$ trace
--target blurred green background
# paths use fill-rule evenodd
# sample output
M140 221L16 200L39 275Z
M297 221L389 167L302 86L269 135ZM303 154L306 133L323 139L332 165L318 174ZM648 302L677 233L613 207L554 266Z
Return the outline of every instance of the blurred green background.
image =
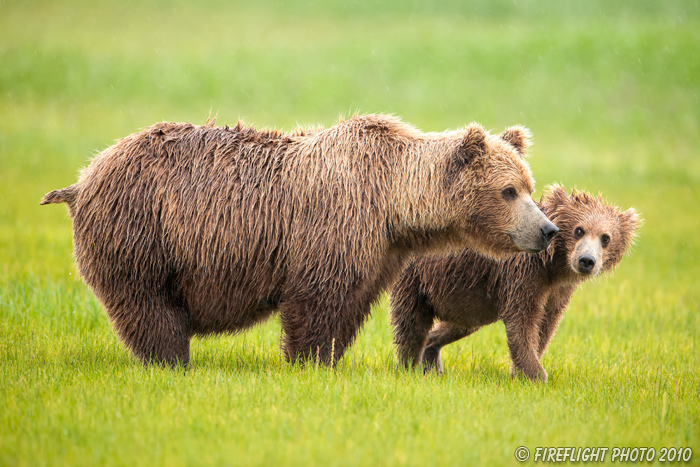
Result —
M698 367L700 248L700 3L678 0L658 2L456 1L317 2L19 1L0 2L0 384L5 410L0 417L0 464L248 463L413 464L483 461L510 464L514 447L538 443L688 445L700 448ZM597 192L624 208L635 206L646 220L636 246L614 276L581 288L544 361L552 379L545 389L510 381L503 328L494 326L446 350L447 374L440 378L396 372L384 300L337 371L290 368L281 361L278 350L279 326L273 322L244 335L194 342L193 368L187 376L141 369L117 342L101 309L76 276L71 257L71 228L64 206L38 207L42 194L72 184L90 157L122 137L161 120L203 123L216 114L218 124L235 124L239 118L256 125L291 130L298 125L329 125L351 113L392 113L425 131L443 131L477 121L495 133L515 123L530 127L535 138L529 161L540 189L553 182ZM221 375L250 396L247 403L217 389ZM100 416L103 411L151 417L134 424ZM327 437L313 427L330 414L338 437ZM122 452L114 445L134 437L144 440L134 455ZM358 410L337 407L349 385ZM126 408L120 394L138 394L140 405ZM283 427L268 434L262 420L276 420ZM162 418L175 417L182 428L162 426ZM269 410L280 405L288 411L283 421ZM213 408L202 402L219 397L229 402ZM255 433L251 444L228 446ZM584 407L586 415L570 415L571 407ZM207 419L207 408L218 411L219 420Z

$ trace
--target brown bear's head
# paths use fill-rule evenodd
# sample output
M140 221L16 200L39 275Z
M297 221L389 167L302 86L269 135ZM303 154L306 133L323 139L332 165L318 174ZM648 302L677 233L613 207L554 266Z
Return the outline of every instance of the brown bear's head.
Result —
M543 209L558 226L560 231L552 246L556 255L561 254L567 259L566 263L573 273L582 278L592 277L602 272L608 272L615 268L634 243L637 228L641 225L642 220L633 208L623 211L616 207L606 203L601 196L595 197L588 193L574 190L568 196L565 188L559 185L554 185L548 188L542 202Z
M474 124L467 127L465 135L456 153L453 172L457 174L453 192L469 202L462 216L469 246L495 258L522 251L537 252L546 248L558 229L542 212L531 197L534 183L529 167L524 159L529 142L530 131L522 127L511 127L499 135L488 135L481 126Z

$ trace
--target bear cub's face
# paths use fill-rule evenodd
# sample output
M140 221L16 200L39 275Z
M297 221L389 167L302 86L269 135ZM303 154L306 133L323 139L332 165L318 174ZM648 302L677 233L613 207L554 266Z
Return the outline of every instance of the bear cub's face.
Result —
M616 207L605 203L600 196L596 198L585 192L573 192L569 197L563 187L553 185L546 197L545 210L561 229L553 244L556 251L566 255L567 263L574 274L581 278L593 277L603 272L611 271L628 251L632 244L641 220L633 208L623 212Z

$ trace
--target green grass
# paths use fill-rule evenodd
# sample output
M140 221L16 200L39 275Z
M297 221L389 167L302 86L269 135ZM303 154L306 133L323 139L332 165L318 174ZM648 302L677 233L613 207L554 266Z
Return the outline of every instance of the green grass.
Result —
M690 446L695 465L700 457L700 331L700 156L700 8L692 2L583 2L577 6L552 1L396 2L261 2L197 2L10 2L0 3L0 445L0 465L315 465L513 464L515 447L558 446ZM459 127L476 119L494 132L518 122L532 128L535 143L529 160L540 189L554 182L600 192L622 207L635 206L646 219L636 246L614 276L582 286L543 361L551 378L546 386L511 380L503 325L495 325L445 349L445 376L396 371L384 298L357 340L336 369L287 366L278 349L280 326L275 320L244 334L193 341L191 370L186 373L139 366L117 340L100 305L77 277L71 257L70 221L63 206L38 207L42 194L72 183L90 156L119 138L160 120L203 122L215 113L220 123L248 122L287 129L299 124L333 124L339 115L356 111L394 113L428 132Z

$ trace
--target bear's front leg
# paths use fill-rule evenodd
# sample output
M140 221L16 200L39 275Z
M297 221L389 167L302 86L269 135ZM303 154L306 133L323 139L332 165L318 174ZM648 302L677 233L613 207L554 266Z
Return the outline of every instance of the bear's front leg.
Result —
M523 375L533 381L547 382L548 374L539 361L538 346L538 337L539 327L530 322L524 323L520 316L516 316L511 319L504 319L504 323L506 327L507 339L512 362L511 369L511 373L513 377Z
M283 344L283 350L286 358L290 363L312 361L319 361L324 364L333 366L342 356L347 348L354 340L364 321L370 312L370 303L345 302L342 307L332 303L324 304L312 299L302 301L284 301L280 309L282 328L284 333Z
M548 346L569 303L575 289L577 286L573 285L564 289L557 294L549 297L545 307L545 315L539 331L538 356L540 360Z

